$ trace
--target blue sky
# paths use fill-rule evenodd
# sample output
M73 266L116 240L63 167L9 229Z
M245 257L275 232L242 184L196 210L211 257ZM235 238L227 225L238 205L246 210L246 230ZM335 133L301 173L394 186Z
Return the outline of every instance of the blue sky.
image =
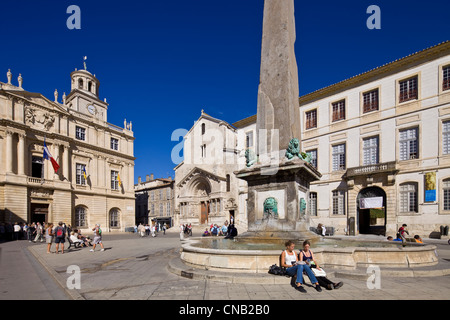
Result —
M10 1L2 3L0 19L2 42L0 53L0 81L5 81L8 68L13 72L13 84L20 72L24 79L24 89L41 93L53 100L53 93L56 88L61 93L70 91L70 72L83 66L83 56L88 56L87 67L100 81L100 99L107 98L109 105L108 122L122 126L124 118L132 122L135 136L135 180L153 172L156 177L172 176L175 165L171 160L171 150L178 143L171 141L172 132L178 128L190 129L202 110L211 115L231 123L256 114L262 28L263 0L230 0L104 1L25 0L20 2ZM444 0L426 1L334 1L326 0L313 2L295 0L297 32L296 52L299 70L300 95L306 94L450 39L450 2ZM70 15L65 11L73 3L81 8L81 30L69 30L65 24ZM370 15L365 11L373 3L381 8L381 30L369 30L365 24Z

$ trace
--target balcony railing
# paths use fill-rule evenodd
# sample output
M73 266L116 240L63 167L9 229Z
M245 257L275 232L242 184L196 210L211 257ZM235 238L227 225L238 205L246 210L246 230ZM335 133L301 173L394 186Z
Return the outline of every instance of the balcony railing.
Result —
M383 173L389 173L397 171L396 164L396 162L386 162L388 163L383 163L372 165L360 166L362 167L349 168L346 173L347 178L348 177L366 175L370 174Z
M38 178L32 177L28 177L28 182L34 184L43 184L45 183L45 179Z

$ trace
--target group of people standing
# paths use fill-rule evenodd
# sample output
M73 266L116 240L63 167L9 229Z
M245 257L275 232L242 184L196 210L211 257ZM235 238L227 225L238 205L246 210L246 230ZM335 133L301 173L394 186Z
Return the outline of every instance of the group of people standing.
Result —
M78 242L87 246L91 244L90 239L81 235L78 230L71 231L70 225L68 228L63 222L59 222L57 226L53 228L53 224L49 223L45 231L46 236L47 249L47 253L52 253L51 250L52 243L55 242L56 246L56 254L60 253L59 252L59 248L61 245L61 253L64 254L64 244L67 235L73 243ZM91 252L94 252L97 244L101 246L101 251L105 251L102 240L102 231L99 224L96 224L92 230L94 233L94 237Z
M135 226L135 233L137 233L142 237L152 235L152 237L156 237L156 232L158 231L158 227L154 224L150 225L148 224L142 225L144 224L140 223L139 226ZM165 222L162 228L164 235L167 228Z
M94 241L90 240L89 237L84 237L77 229L73 230L71 226L60 221L56 226L50 222L46 223L34 222L30 224L26 223L16 223L12 224L2 223L0 226L0 241L23 240L27 240L34 243L38 242L42 243L45 241L47 245L47 253L52 253L51 250L52 244L55 243L56 247L56 253L64 253L66 238L70 238L73 243L79 242L87 246L91 245L94 247L89 251L94 251L97 244L101 246L101 251L104 251L102 240L102 232L98 223L92 230L94 233Z
M9 241L28 240L31 242L44 241L44 234L45 224L41 224L40 222L28 224L28 223L17 222L13 224L11 223L0 223L0 241Z

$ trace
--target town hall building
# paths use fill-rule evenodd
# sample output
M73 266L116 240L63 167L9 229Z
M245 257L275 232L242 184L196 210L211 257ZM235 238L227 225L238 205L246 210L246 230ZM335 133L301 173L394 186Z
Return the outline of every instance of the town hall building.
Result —
M7 82L0 82L0 222L14 223L19 222L62 222L82 230L92 229L98 223L104 231L122 231L135 224L134 213L134 138L131 123L124 122L122 127L108 123L108 102L99 98L100 81L86 69L73 71L70 75L71 93L61 95L55 89L54 100L49 99L41 94L28 91L23 88L23 79L20 74L17 79L17 84L13 84L11 70L7 74ZM51 162L44 159L44 146L60 168L56 172Z

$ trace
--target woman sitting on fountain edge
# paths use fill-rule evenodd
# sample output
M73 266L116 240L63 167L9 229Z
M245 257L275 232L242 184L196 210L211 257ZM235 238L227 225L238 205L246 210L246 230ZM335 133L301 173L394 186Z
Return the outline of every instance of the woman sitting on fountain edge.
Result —
M322 291L318 282L316 278L308 265L301 261L299 263L297 255L294 250L295 244L293 241L290 240L285 243L286 249L281 256L281 267L285 267L288 275L292 277L296 275L296 284L295 288L301 292L306 293L306 290L302 287L303 279L303 271L307 271L306 272L311 282L315 284L315 288L318 292Z
M300 261L304 261L310 268L316 268L320 270L321 270L319 266L314 257L313 253L310 249L310 242L307 240L303 242L303 250L301 250L298 257ZM335 283L323 276L316 276L316 277L318 281L321 286L326 288L329 290L336 289L340 288L343 284L342 282L336 283Z

